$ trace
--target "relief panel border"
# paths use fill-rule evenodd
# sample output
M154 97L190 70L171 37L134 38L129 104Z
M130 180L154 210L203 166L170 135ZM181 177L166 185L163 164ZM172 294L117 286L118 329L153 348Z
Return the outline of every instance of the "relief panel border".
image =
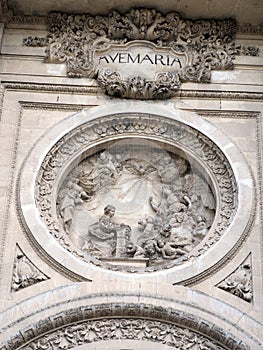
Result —
M245 175L246 177L249 176L250 177L250 172L248 170L246 170L245 174L242 175L243 176ZM246 165L245 165L244 159L241 157L242 158L242 165L244 163L244 168L246 169ZM249 188L253 184L250 182ZM94 115L94 113L91 113L92 115ZM85 112L82 113L83 114L84 113L85 116ZM185 121L183 121L183 118L182 119L183 122L185 122ZM252 193L250 193L249 197ZM199 278L201 277L199 274ZM138 103L136 105L138 106ZM115 114L111 112L112 114ZM83 122L80 122L82 124ZM231 157L230 157L230 160L231 160ZM251 192L251 190L248 191ZM251 200L253 196L251 197ZM245 235L248 234L246 233ZM58 140L58 138L56 138ZM177 283L176 281L175 283ZM187 123L187 120L186 120ZM221 265L221 262L220 265ZM204 277L204 276L201 276ZM145 105L144 106L145 107ZM188 119L189 120L189 118ZM242 239L241 240L242 241ZM145 103L144 103L145 104ZM126 108L126 107L125 107ZM139 109L140 110L140 109ZM163 109L162 109L163 110ZM89 112L90 112L90 111ZM178 112L178 111L177 111ZM90 119L90 118L89 119ZM180 118L179 118L180 119ZM186 118L187 119L187 118ZM199 121L200 122L200 121ZM244 170L244 169L243 169ZM251 202L252 203L252 202ZM245 225L246 226L246 225ZM245 227L244 228L245 228Z

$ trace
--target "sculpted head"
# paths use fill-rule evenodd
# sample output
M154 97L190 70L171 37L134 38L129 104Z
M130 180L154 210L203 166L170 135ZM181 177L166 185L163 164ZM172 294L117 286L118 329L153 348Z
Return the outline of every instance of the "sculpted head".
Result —
M112 217L115 215L116 208L112 205L107 205L104 209L104 214L109 216Z

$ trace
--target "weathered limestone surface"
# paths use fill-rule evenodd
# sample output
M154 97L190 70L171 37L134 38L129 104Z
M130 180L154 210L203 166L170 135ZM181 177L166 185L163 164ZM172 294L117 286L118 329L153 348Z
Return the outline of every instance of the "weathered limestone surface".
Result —
M0 135L0 349L30 349L42 349L47 341L50 349L67 348L73 344L76 349L101 349L111 345L117 348L169 349L197 344L199 349L262 349L263 343L263 237L263 172L263 33L239 31L236 36L236 44L259 47L258 56L237 56L232 70L211 70L211 82L183 82L174 97L163 101L137 101L107 96L94 78L74 78L68 77L66 63L44 63L45 46L24 46L23 39L30 37L46 38L48 30L45 18L48 10L73 11L71 2L61 1L52 9L50 3L42 1L38 11L44 17L24 17L34 14L34 2L17 1L17 7L25 14L12 19L8 13L3 17L0 64L0 102L1 106ZM119 214L117 202L102 202L112 194L119 195L127 183L145 186L156 178L148 197L139 229L136 214ZM229 17L236 11L209 1L201 13L195 2L178 1L173 9L170 1L161 2L151 1L152 6L166 13L174 10L193 19L209 15L213 7L213 17ZM185 163L176 176L184 185L184 192L171 183L159 161L149 159L154 145L163 149L170 165ZM263 10L260 2L255 3L249 15L240 0L239 21L243 26L247 17L258 27L257 15ZM200 180L198 187L185 188L189 174ZM103 11L99 5L92 14L107 14L113 2L108 2ZM178 238L185 231L196 238L191 244ZM154 255L147 251L147 240L141 239L150 234ZM113 215L102 213L107 204L117 207ZM157 230L157 224L150 220L158 218L169 228ZM129 10L128 2L118 3L117 10L124 12ZM136 149L135 145L142 140L148 147L146 151ZM104 192L98 197L101 185L108 189L108 180L111 185L109 195ZM204 183L209 189L206 193L210 200L201 200ZM100 242L110 231L112 235L107 245ZM131 232L117 241L122 228ZM98 245L94 247L88 237L97 236ZM175 209L167 214L170 193L170 203ZM176 131L179 127L184 134L181 139ZM144 6L143 2L134 1L130 4ZM41 206L41 197L50 201ZM84 181L73 182L82 174ZM70 136L79 139L70 144ZM166 193L156 205L160 193ZM225 177L220 175L220 169L227 172ZM128 145L135 148L131 156ZM45 180L52 185L42 187ZM191 129L196 137L189 137ZM198 211L192 203L199 203ZM44 340L44 332L51 334ZM124 249L130 242L130 251Z

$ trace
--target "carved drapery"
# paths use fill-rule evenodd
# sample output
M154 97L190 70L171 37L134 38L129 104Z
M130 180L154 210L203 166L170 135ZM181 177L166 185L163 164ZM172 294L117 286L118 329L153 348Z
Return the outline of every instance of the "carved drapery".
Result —
M236 184L232 169L221 151L209 139L192 128L175 121L161 119L153 115L131 113L125 116L119 115L108 117L92 122L74 130L59 141L48 153L42 165L37 182L36 200L41 216L48 227L51 234L63 247L83 260L97 265L106 266L111 269L124 269L128 271L136 271L135 267L112 266L92 257L73 243L68 234L65 226L58 218L52 199L52 192L54 192L54 184L57 178L63 176L63 166L73 161L75 154L81 155L92 144L104 143L109 140L132 136L152 138L164 143L171 143L176 147L192 154L206 169L207 173L214 181L219 193L217 212L217 216L212 228L195 248L188 252L184 252L183 259L177 259L178 255L159 265L147 267L142 271L152 271L176 265L200 256L219 240L233 218L237 205L237 195ZM84 197L76 186L82 185L78 182L70 183L73 195L69 208L77 201L82 201L91 194L86 190ZM184 203L180 203L180 207L187 207L187 198ZM200 221L200 229L204 226L204 222Z
M46 54L46 62L55 63L67 63L67 74L71 77L80 77L97 78L99 83L109 95L135 99L164 99L174 96L180 87L181 82L210 82L211 70L232 69L234 65L233 61L236 55L249 55L256 56L259 50L254 47L247 47L234 44L234 37L236 30L236 23L234 19L218 20L187 20L180 18L179 13L173 12L165 15L153 9L145 9L132 9L123 15L114 10L106 16L92 16L88 14L79 15L54 12L48 16L48 34L47 39L43 38L29 37L24 39L24 45L31 46L42 46L46 43L47 47ZM141 41L155 43L158 47L165 48L170 52L186 55L186 62L181 69L157 74L151 81L135 74L128 78L124 78L117 70L108 69L101 69L95 62L95 50L105 49L117 44L121 45L133 41Z

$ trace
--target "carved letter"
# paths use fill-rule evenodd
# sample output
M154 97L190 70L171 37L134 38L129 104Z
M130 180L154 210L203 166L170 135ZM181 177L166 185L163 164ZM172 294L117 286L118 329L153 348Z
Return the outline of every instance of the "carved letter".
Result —
M113 58L110 54L109 56L112 62L114 63L117 58L117 57L121 54L117 53L116 54Z
M178 63L180 68L182 68L182 66L181 62L179 58L174 58L170 66L172 66L176 63Z
M101 60L105 60L108 64L109 62L109 61L106 55L102 56L100 56L99 59L99 65L101 61Z
M163 59L163 55L156 54L155 57L155 63L157 66L159 60L161 64L164 65L166 64L162 61Z
M150 61L152 65L153 64L154 64L152 60L147 53L143 58L140 63L142 63L144 61Z
M140 61L140 54L137 54L133 60L133 58L131 54L129 52L128 54L128 58L127 63L130 63L130 60L133 64L134 63L137 61L138 64Z
M124 53L119 53L119 63L127 63L125 59Z

